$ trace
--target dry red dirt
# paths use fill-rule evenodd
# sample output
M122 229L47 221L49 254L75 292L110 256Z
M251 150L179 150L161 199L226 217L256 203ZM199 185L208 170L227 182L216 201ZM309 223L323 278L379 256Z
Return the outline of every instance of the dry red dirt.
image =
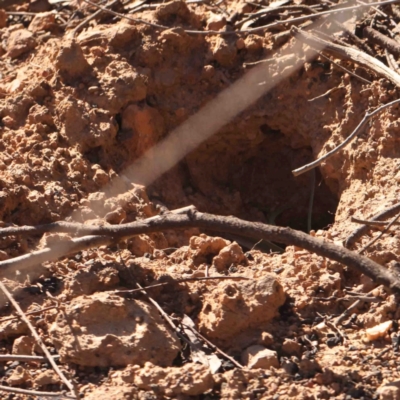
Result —
M38 0L8 7L7 11L29 12L22 15L7 14L0 8L0 216L1 224L32 225L62 220L99 224L120 224L154 216L165 210L194 204L199 210L306 230L311 183L310 173L295 178L291 171L336 147L353 131L367 110L397 98L399 89L367 70L341 60L335 60L372 82L367 84L342 71L322 57L315 57L281 81L282 65L305 54L287 55L296 40L275 31L230 36L189 34L185 30L226 30L231 17L255 11L254 5L229 0L218 6L177 0L140 9L133 16L170 28L163 30L103 13L74 33L79 23L96 10L91 5ZM5 283L26 313L55 305L54 296L59 306L28 317L52 353L60 356L58 363L84 399L155 399L400 399L399 311L398 298L369 279L339 264L289 245L282 254L250 250L229 239L194 230L140 235L117 245L90 249L27 271L0 271ZM352 215L367 218L400 201L399 142L399 109L393 106L376 117L352 144L317 168L311 234L340 245L357 226L349 221ZM183 122L254 67L252 63L267 59L266 70L277 85L146 188L128 179L123 171ZM67 390L48 363L8 361L0 364L0 384L11 387L54 392ZM22 320L0 320L0 350L1 354L42 355ZM43 236L0 238L0 259L4 260L56 243L67 236L53 233ZM394 230L368 249L368 257L395 270L400 252L400 234ZM147 297L139 292L128 294L120 291L163 282L170 283L147 291L186 336L197 343L192 348L174 332ZM341 323L334 325L335 318L366 293L370 296ZM247 280L212 280L177 282L181 278L235 275ZM227 358L179 324L188 323L232 359ZM3 295L0 299L2 319L16 313ZM27 399L31 396L0 391L0 399ZM357 242L353 249L360 248L379 232L371 231ZM119 176L120 184L111 196L103 190ZM135 4L116 2L112 9L122 12ZM376 335L367 330L390 320Z

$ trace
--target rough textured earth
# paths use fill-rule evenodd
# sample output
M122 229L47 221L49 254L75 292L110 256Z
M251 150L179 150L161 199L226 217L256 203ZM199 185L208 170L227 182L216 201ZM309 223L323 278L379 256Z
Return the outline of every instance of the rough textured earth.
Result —
M290 52L296 41L281 32L284 28L242 35L197 35L186 30L227 30L230 16L254 12L257 2L226 1L217 6L209 3L174 0L161 4L149 3L132 15L169 29L162 29L103 13L80 29L78 25L96 9L86 3L54 3L38 0L0 9L0 226L40 224L63 220L99 225L126 223L155 216L168 210L194 204L198 210L306 230L311 185L310 173L294 178L292 170L322 155L344 141L367 111L397 98L400 92L393 84L352 63L337 58L336 62L372 82L365 83L319 56L306 60L307 46L299 54ZM262 252L234 239L192 229L140 235L113 245L95 248L29 269L1 269L2 279L26 313L36 312L28 317L64 372L84 399L181 399L400 399L399 311L397 296L363 276L340 264L290 245L282 252ZM355 141L317 168L311 234L340 245L357 226L349 217L369 217L400 201L399 142L400 111L394 106L375 117ZM251 70L258 61L266 59L265 72L274 87L172 167L145 187L128 177L126 169L219 94ZM0 384L14 388L59 392L67 389L47 362L0 361ZM0 353L19 355L43 355L24 321L8 318L16 313L2 293L0 299ZM69 235L52 232L42 236L12 236L0 238L0 261L72 239ZM366 256L395 271L400 250L400 233L394 230L368 249ZM354 251L361 248L380 232L371 230L354 245ZM359 298L362 302L341 322L335 325L335 319ZM1 399L32 399L30 395L1 392ZM291 70L281 79L284 67L304 60L301 69ZM161 316L157 304L177 327L177 331ZM162 284L146 290L153 302L137 287ZM137 7L137 2L125 2L123 7ZM116 2L112 9L122 11L122 3ZM227 279L199 280L211 276ZM315 4L298 0L295 4Z

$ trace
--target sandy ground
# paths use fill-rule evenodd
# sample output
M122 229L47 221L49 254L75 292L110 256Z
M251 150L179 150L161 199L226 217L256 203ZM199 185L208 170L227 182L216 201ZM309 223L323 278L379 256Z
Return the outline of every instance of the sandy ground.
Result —
M397 98L398 88L368 70L338 58L336 62L371 82L356 79L319 55L306 61L307 45L298 53L290 52L296 41L281 28L247 35L195 35L184 30L225 30L256 7L243 2L227 1L218 6L175 0L139 8L133 16L169 28L164 30L103 13L80 29L79 24L96 9L86 3L54 4L40 0L6 8L26 14L13 16L0 9L0 133L0 219L3 225L34 225L63 220L93 224L120 224L148 218L171 209L192 205L203 211L306 230L312 181L311 172L295 178L291 171L335 148L351 133L367 111ZM2 271L2 278L25 312L39 311L28 317L53 355L59 354L58 363L83 399L205 399L400 399L399 319L398 298L366 277L342 265L290 245L281 253L262 252L242 243L193 229L141 235L114 245L85 250L66 258L28 269ZM399 144L399 110L392 106L370 121L367 128L349 145L316 169L311 235L340 245L358 225L350 221L350 216L369 217L400 201ZM261 59L271 89L183 158L179 163L144 187L126 174L127 168L225 89L253 70ZM47 362L8 361L0 363L0 385L39 391L61 392L67 389ZM25 324L20 319L4 320L16 312L3 295L0 299L0 354L43 355ZM64 234L50 233L43 236L9 236L0 239L1 261L71 238ZM395 271L400 247L400 234L395 229L369 248L365 255ZM146 292L170 317L178 330L173 330L146 295L125 290L166 282ZM380 232L371 230L351 248L357 251ZM30 395L1 392L1 399L29 399ZM114 11L134 9L138 4L115 2ZM336 318L359 299L359 304L340 322ZM177 281L208 276L247 278ZM166 153L149 165L149 170L169 157ZM119 178L118 190L110 191L108 186ZM292 71L289 67L300 60L303 67ZM383 323L376 333L367 330Z

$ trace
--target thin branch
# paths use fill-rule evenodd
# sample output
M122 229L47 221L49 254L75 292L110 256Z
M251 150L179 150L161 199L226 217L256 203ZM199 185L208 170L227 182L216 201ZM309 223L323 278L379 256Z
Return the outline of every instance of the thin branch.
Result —
M60 245L56 248L57 252L51 253L51 249L46 249L47 261L41 250L38 257L35 253L0 262L0 269L6 265L19 269L18 259L24 258L24 267L28 265L33 266L40 262L51 261L66 254L71 254L73 248L82 250L85 244L91 247L109 243L118 239L126 239L134 235L151 233L174 229L201 228L213 231L232 233L240 232L241 236L272 241L289 245L294 245L341 263L349 267L357 270L373 279L376 283L381 284L400 292L400 280L385 268L366 257L324 240L312 237L304 233L290 228L268 225L257 222L249 222L231 216L227 217L213 215L196 211L192 211L185 215L168 214L157 219L149 221L144 220L121 225L100 226L92 227L92 231L100 235L107 235L111 236L91 236L73 240L73 242L78 240L80 245L72 245L70 241L66 244L68 252L63 254L59 249L64 247Z
M152 23L148 21L137 18L133 18L123 14L114 11L95 3L89 0L81 0L84 2L103 11L108 13L131 21L137 23L139 23L150 26L154 28L163 30L170 29L169 27L157 24Z
M396 60L392 54L391 55L387 49L385 49L385 54L387 62L389 67L397 73L399 74L400 73L400 69L398 65Z
M0 355L0 362L12 361L27 362L46 362L49 360L45 357L41 356L26 355L22 355L6 354L4 355ZM54 360L59 358L58 354L57 356L52 356Z
M326 52L334 56L351 60L353 62L368 68L375 72L379 76L381 76L389 80L398 87L400 87L400 75L375 58L360 50L352 47L342 46L320 38L308 32L306 32L295 27L292 27L292 34L297 38L309 45L316 48L317 50Z
M201 339L212 349L217 352L230 361L237 367L241 369L245 368L238 362L233 358L224 352L211 342L192 327L187 325L184 325L189 329L197 336Z
M105 236L84 236L84 237L63 242L58 243L51 248L47 248L26 254L0 262L0 268L3 274L11 270L17 270L21 271L29 269L43 263L56 260L61 257L76 253L85 249L97 247L104 245L108 245L113 242L112 238Z
M308 6L304 5L290 5L288 6L283 6L272 8L263 9L254 13L253 13L246 18L242 20L237 22L234 26L235 28L239 28L245 23L249 21L253 20L257 18L266 17L267 15L271 15L278 14L282 11L291 10L307 11L311 14L316 14L317 12L315 10ZM290 22L290 20L288 20L284 22Z
M25 314L6 287L3 282L0 281L0 288L21 317L22 320L26 323L37 343L41 348L46 357L56 373L58 374L60 378L68 388L73 395L74 395L78 400L79 396L75 389L73 384L68 380L55 362L52 356L46 346L37 332Z
M349 11L361 8L370 7L376 5L380 5L391 4L399 2L400 0L387 0L383 1L366 4L360 4L348 7L330 10L290 19L289 20L279 21L267 25L240 31L212 31L184 30L184 32L188 34L207 35L218 35L222 36L235 35L259 32L278 26L290 23L290 24L310 19L313 19L334 13ZM162 30L170 29L170 27L152 23L145 20L130 17L103 7L89 0L81 0L103 11L111 14L134 22L143 24Z
M360 238L366 233L370 230L368 225L364 225L359 227L352 232L347 238L344 243L345 248L350 248ZM400 210L400 202L387 208L370 218L371 221L376 221L391 217L396 215Z
M345 86L341 86L343 85L336 87L334 87L328 90L322 94L308 100L308 102L312 102L314 101L322 98L329 95L334 92L341 89L345 89Z
M376 221L360 219L355 217L351 217L351 222L353 222L361 224L379 228L385 227L391 222L389 221ZM395 225L399 225L400 223L395 223Z
M180 283L193 281L197 281L220 280L251 280L251 278L244 277L240 276L211 276L207 277L201 277L187 278L177 279L170 282L164 282L143 287L143 288L136 289L116 290L111 293L121 294L119 293L132 293L149 289L165 286L174 283Z
M397 41L386 36L374 29L370 27L365 27L363 30L363 35L368 38L371 42L375 43L382 47L383 49L387 49L389 52L398 56L400 55L400 45Z
M376 302L381 300L376 297L358 295L356 296L349 296L341 297L333 296L325 298L323 297L314 297L315 300L322 301L334 301L338 302L343 301L359 301L357 300L364 302Z
M53 392L37 391L33 390L10 387L2 385L0 385L0 390L2 391L20 394L32 396L51 397L57 397L60 399L68 399L63 392Z
M53 305L39 310L26 313L25 314L26 316L30 315L39 314L45 311L59 307L57 305ZM0 320L0 324L1 323L11 320L18 319L22 318L19 316L9 316L11 317L7 317Z
M327 60L338 68L352 76L358 79L364 83L371 84L372 82L366 79L344 67L337 63L333 60L326 56L320 52L319 55L323 58ZM341 87L345 87L343 86L340 86L337 88Z
M86 224L65 222L65 221L51 223L34 226L11 226L3 228L0 228L0 237L15 235L23 236L30 235L37 235L51 232L68 233L75 234L79 236L96 234L97 236L99 233L98 229L94 226ZM169 211L168 212L151 217L143 220L149 222L162 218L169 213L174 214L185 214L190 211L194 211L197 209L192 205ZM106 225L110 227L114 225Z
M270 24L246 30L240 31L240 33L252 33L268 29L285 24L301 22L305 20L314 19L331 14L341 12L349 11L357 9L363 7L370 7L376 5L380 5L391 4L399 2L399 0L386 0L388 1L377 2L366 4L361 4L335 9L319 12L312 14L304 16L293 18L289 20L275 22ZM231 33L231 34L236 32L223 32L224 34ZM216 32L220 34L222 32Z
M398 2L400 0L388 0L388 2L384 1L375 3L364 4L360 4L352 6L342 8L332 9L304 16L302 16L283 21L279 21L266 25L255 28L244 30L240 33L251 33L272 28L278 26L285 24L301 22L305 20L316 19L316 18L324 16L335 13L349 11L363 7L369 7L375 5L379 5L390 4ZM223 33L228 33L227 31Z
M310 196L309 201L308 207L307 226L307 231L309 234L312 229L312 216L314 199L315 191L316 174L315 170L312 170L311 175L311 180L310 178L311 184Z
M97 11L90 15L83 21L74 28L72 32L72 36L75 37L79 31L85 27L90 21L94 19L100 14L105 11L101 8L97 10ZM111 7L119 2L119 0L112 0L112 1L105 5L104 8L107 9L107 7ZM100 5L96 5L97 7Z
M312 162L292 171L294 176L298 176L318 166L338 152L354 139L361 131L365 126L369 120L371 118L383 110L395 104L400 103L400 99L396 99L396 100L381 106L372 112L366 112L365 116L354 130L341 144L318 159Z
M141 292L141 293L145 295L150 302L154 305L161 315L171 328L177 335L180 338L184 341L191 346L193 345L191 341L183 335L175 324L169 316L162 308L153 298L149 296L144 287L143 287L138 283L136 283L136 284Z
M367 43L366 43L351 31L342 23L335 19L333 21L335 25L336 25L341 29L342 29L345 34L360 48L370 55L374 57L374 53Z
M366 251L369 247L381 238L391 227L392 226L397 222L400 217L400 213L397 214L397 215L385 228L377 237L373 239L366 245L360 250L359 249L359 254L361 254Z
M346 318L351 314L351 312L355 310L365 302L364 299L359 299L348 307L345 311L334 320L334 324L337 325L339 324ZM367 296L372 294L374 292L375 288L366 294Z

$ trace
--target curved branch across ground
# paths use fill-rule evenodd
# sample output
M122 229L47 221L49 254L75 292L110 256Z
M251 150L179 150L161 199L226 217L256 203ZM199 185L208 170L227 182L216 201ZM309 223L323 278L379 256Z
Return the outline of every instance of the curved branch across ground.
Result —
M75 252L84 248L96 247L140 234L158 232L167 230L184 229L196 227L214 231L229 233L238 233L242 236L250 238L267 240L296 246L330 259L339 262L368 276L378 284L382 284L396 292L400 292L400 280L384 267L369 259L345 248L290 228L268 225L256 222L249 222L230 216L218 216L191 210L184 214L177 214L171 213L155 218L120 225L94 226L60 223L60 230L64 232L68 231L86 235L90 234L96 236L86 236L69 241L60 247L43 249L36 252L0 262L0 270L4 268L19 269L22 265L25 270L42 262L55 260L60 257ZM37 233L43 232L46 227L53 231L57 231L57 223L37 227ZM30 233L34 231L35 227L29 227Z

